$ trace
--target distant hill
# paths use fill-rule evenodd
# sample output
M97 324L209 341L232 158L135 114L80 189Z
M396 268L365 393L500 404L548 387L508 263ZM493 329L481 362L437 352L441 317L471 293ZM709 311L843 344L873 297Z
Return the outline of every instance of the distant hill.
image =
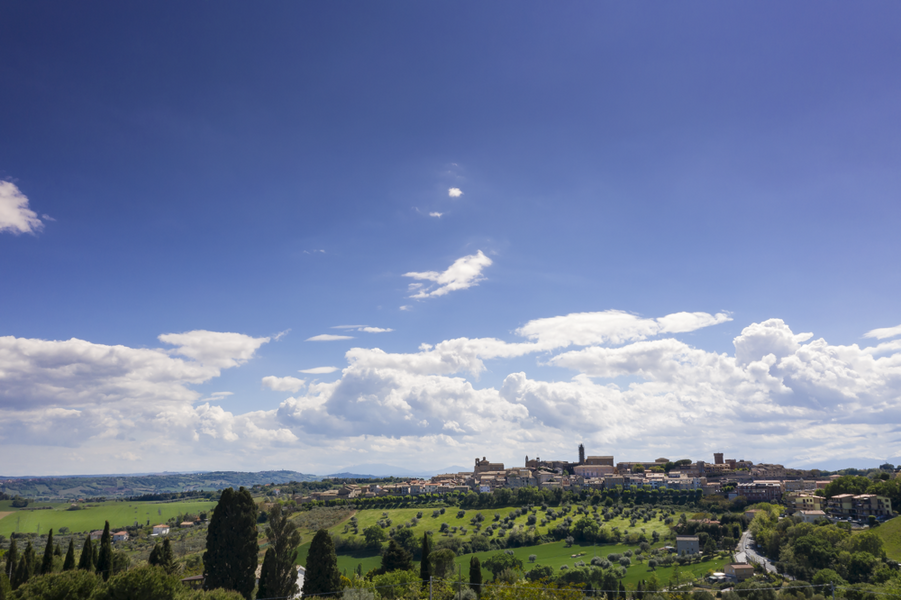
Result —
M343 468L339 473L328 475L325 477L332 478L369 478L388 477L392 476L406 478L428 478L438 474L464 472L463 471L471 472L472 468L453 466L435 470L411 470L386 464L372 463L356 465Z
M85 497L103 497L112 498L199 490L203 491L270 483L281 484L293 481L319 481L323 477L292 471L241 472L219 471L187 473L166 473L162 474L19 478L0 478L0 492L29 498L66 499Z

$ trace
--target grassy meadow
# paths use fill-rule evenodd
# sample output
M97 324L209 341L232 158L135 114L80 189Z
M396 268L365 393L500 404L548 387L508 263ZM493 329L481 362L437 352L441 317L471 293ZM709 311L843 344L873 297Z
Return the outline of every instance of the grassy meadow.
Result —
M61 527L68 527L71 532L84 532L103 528L105 521L109 521L111 528L116 529L131 525L137 521L139 525L164 523L169 519L185 513L209 512L216 506L216 501L146 502L116 502L90 503L89 507L78 510L68 510L70 503L48 505L39 503L29 504L28 508L46 506L51 506L51 510L24 510L12 508L8 500L0 504L0 512L8 512L0 521L0 534L9 537L13 532L45 534L51 528L57 533Z
M897 561L901 561L901 517L896 517L870 530L878 535L883 541L886 554L889 559Z

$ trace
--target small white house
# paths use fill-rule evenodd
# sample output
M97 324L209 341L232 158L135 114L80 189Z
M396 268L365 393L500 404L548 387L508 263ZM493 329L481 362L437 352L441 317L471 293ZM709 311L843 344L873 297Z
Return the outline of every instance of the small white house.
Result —
M152 535L156 536L165 535L169 535L169 526L164 524L160 524L158 525L154 525L152 531Z
M112 537L114 542L127 541L129 538L129 534L123 530L124 531L115 532Z

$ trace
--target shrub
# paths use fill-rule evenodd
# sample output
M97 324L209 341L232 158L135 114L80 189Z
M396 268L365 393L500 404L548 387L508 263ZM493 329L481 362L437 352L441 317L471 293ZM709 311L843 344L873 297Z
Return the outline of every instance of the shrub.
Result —
M529 555L528 559L530 563L535 563L537 559L537 555L533 554Z

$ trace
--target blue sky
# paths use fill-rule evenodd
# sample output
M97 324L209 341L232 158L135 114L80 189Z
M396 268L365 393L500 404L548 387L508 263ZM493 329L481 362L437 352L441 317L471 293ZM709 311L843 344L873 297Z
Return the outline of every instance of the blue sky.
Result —
M524 454L574 459L576 443L623 460L726 455L798 466L901 457L901 272L897 267L901 222L901 81L896 4L730 3L495 2L425 3L190 3L7 3L0 11L0 367L0 473L7 475L285 468L318 473L367 462L422 468L470 464L474 455L519 464Z

